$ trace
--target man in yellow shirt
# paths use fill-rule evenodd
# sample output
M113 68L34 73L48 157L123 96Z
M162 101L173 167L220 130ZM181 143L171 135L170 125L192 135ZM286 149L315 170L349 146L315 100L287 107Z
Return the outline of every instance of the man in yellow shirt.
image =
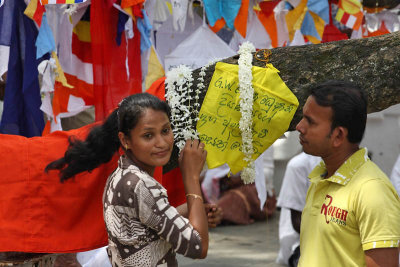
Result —
M369 159L365 148L359 148L365 129L367 114L367 100L361 89L351 83L339 81L330 81L314 87L303 108L303 117L296 128L300 133L300 142L303 147L304 152L316 156L320 156L323 160L309 175L311 183L307 194L306 203L302 216L300 235L300 256L299 266L398 266L398 250L400 238L400 201L398 195L385 174Z

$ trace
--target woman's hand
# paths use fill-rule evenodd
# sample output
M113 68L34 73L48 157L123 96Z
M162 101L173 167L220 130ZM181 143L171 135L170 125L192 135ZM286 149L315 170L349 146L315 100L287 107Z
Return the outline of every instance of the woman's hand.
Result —
M204 150L205 144L196 139L194 140L187 140L185 145L180 154L179 159L179 164L181 169L182 175L184 179L195 179L199 180L199 177L205 163L207 152L208 151Z

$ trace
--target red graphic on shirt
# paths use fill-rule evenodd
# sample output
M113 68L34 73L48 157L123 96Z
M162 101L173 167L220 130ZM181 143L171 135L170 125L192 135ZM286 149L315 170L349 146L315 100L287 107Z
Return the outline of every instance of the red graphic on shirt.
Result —
M328 195L326 195L325 199L325 203L328 198L328 204L324 203L322 204L321 209L321 214L324 214L326 223L329 224L329 222L333 222L337 223L341 225L346 225L346 222L348 211L337 207L332 205L331 205L333 200L332 196Z

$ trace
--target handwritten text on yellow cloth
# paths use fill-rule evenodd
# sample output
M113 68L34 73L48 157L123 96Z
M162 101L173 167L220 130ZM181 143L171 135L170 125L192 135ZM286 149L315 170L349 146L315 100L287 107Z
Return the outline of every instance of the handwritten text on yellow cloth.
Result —
M230 167L232 173L236 173L242 170L248 164L243 160L244 155L241 151L242 139L239 127L239 121L241 117L239 99L238 65L234 65L220 62L218 62L199 114L199 120L197 124L197 129L208 153L207 162L209 168L214 168L227 163ZM254 94L253 115L253 125L252 129L253 135L254 160L262 153L278 138L287 130L295 112L299 104L297 99L282 80L277 72L280 72L269 63L266 68L253 66L252 69Z

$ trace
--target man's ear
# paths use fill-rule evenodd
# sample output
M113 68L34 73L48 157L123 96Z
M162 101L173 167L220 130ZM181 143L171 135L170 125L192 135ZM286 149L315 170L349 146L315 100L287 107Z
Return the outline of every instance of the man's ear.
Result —
M338 147L340 146L347 140L348 130L347 128L340 126L339 126L335 128L333 132L333 145L334 147Z

